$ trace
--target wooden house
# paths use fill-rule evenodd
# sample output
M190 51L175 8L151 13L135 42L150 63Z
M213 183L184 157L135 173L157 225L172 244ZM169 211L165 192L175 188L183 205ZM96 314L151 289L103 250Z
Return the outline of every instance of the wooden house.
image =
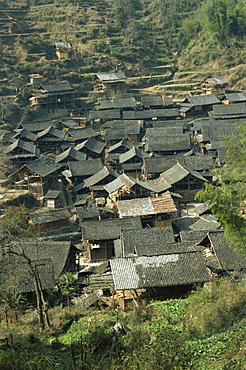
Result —
M34 85L38 85L42 82L43 78L43 76L39 74L35 73L36 74L30 74L29 76L29 80L30 78L29 84Z
M14 165L22 165L31 161L39 157L40 153L40 151L34 143L21 140L22 139L18 139L6 147L5 148L2 154L6 154Z
M165 108L161 109L147 110L123 111L123 119L126 120L142 120L146 121L157 120L162 120L177 119L179 116L179 109L177 108Z
M221 98L222 103L225 104L245 103L246 103L246 93L240 92L235 92L233 93L228 93L224 94Z
M55 228L58 228L69 225L69 219L71 218L71 214L70 211L66 208L62 208L64 209L60 209L50 210L45 212L41 212L35 213L30 214L30 218L29 223L34 226L40 230L47 230Z
M59 41L54 43L55 53L56 51L56 56L57 56L59 60L69 59L71 57L71 53L72 45L68 42Z
M75 186L81 183L87 178L98 172L103 168L103 164L100 158L81 161L83 160L77 161L69 161L67 165L67 169L62 172L62 174L67 180L70 184Z
M61 195L61 191L57 190L48 190L48 191L44 196L44 206L48 208L55 209L63 206Z
M226 93L226 89L228 86L228 82L221 76L219 77L206 78L201 84L201 87L204 94L214 94L218 96Z
M93 137L90 137L85 141L75 146L74 149L87 155L88 159L90 158L95 159L95 158L99 158L103 159L104 157L104 153L105 145L103 142L99 141Z
M37 138L35 142L38 147L42 153L49 151L53 151L55 153L60 153L64 147L66 147L69 145L68 140L68 134L64 131L62 131L52 126L49 126L48 128L44 130L37 133Z
M35 288L33 274L27 261L23 254L30 260L31 267L35 269L41 282L42 289L45 291L53 289L59 276L64 273L77 271L79 266L79 253L81 252L68 241L51 241L41 240L33 242L33 240L23 241L18 239L18 243L9 246L7 250L3 250L4 255L0 263L0 286L17 293L25 294L29 302L35 300L32 294L35 292Z
M168 253L162 255L130 257L126 258L115 258L110 260L110 263L113 276L114 284L117 293L116 297L121 308L125 309L127 300L146 298L153 299L163 299L183 297L196 286L199 286L211 280L205 264L203 255L200 252L194 251L176 252L175 248L171 248Z
M111 182L104 186L104 188L107 192L110 199L114 202L118 200L137 198L146 197L151 196L156 193L154 189L147 184L147 183L128 176L123 172L121 175Z
M105 152L105 160L114 170L118 171L119 169L119 157L121 154L126 152L131 149L134 145L127 140L125 139L118 141L117 143L109 147Z
M178 214L178 211L172 198L170 193L165 193L163 196L159 197L138 198L134 199L124 200L120 200L116 203L116 207L118 212L119 218L130 217L134 217L139 216L141 220L143 227L149 226L150 227L155 227L170 226L173 219L177 218Z
M210 271L212 276L222 276L231 277L235 280L240 280L245 279L246 275L246 256L245 252L235 252L234 247L228 244L225 238L223 231L217 231L209 231L203 238L199 243L201 247L206 260L206 264Z
M82 182L84 183L79 184L73 188L73 191L77 193L81 192L84 193L88 192L88 190L90 191L93 197L106 197L107 193L104 187L104 186L112 181L119 176L118 174L109 169L105 166L102 169L93 175L87 178Z
M150 157L149 153L145 153L135 147L132 147L131 149L126 152L119 155L119 167L121 171L134 178L140 178L141 174L142 164L144 159Z
M210 113L209 111L209 116L213 119L225 119L238 118L236 119L245 118L246 116L246 103L235 103L233 104L226 104L216 105L212 107L213 109Z
M95 92L99 93L108 98L116 96L121 96L121 95L126 93L127 89L127 87L126 82L127 78L123 72L116 72L114 73L101 73L97 74L94 78L94 92Z
M143 121L133 120L115 120L110 123L110 124L108 128L107 127L103 136L107 146L109 147L116 144L117 143L121 140L125 139L132 143L138 143L140 140L140 135L143 125Z
M44 107L52 109L57 108L70 108L75 106L75 89L71 87L71 85L67 82L62 82L58 83L54 82L48 83L42 83L38 88L36 92L32 94L32 96L29 100L31 105L34 106Z
M134 229L141 229L142 227L140 219L137 217L133 218L127 218L121 219L115 218L106 220L94 221L88 221L82 222L81 226L82 232L82 241L86 249L85 257L88 261L105 260L110 258L115 255L114 248L114 240L119 239L120 234L123 230Z
M149 95L145 94L141 96L141 104L144 109L161 109L164 107L172 107L174 104L172 95L162 96L164 95Z
M158 178L154 180L148 181L148 184L159 194L161 194L167 190L180 194L183 198L184 201L189 201L194 199L196 193L204 187L204 183L208 181L197 172L190 169L184 167L178 163L161 174Z
M58 187L58 173L60 166L55 164L53 160L48 157L43 156L31 162L24 165L12 174L11 177L14 177L16 179L15 186L17 188L30 190L29 191L33 194L39 198L44 196L49 190L56 190Z
M68 140L76 145L92 137L97 137L101 134L93 130L94 129L90 126L84 126L86 127L73 128L69 128L68 132L67 130L68 136Z
M82 161L86 160L86 154L74 149L75 148L70 147L70 148L58 155L56 155L55 160L56 163L63 163L65 164L71 161Z
M41 121L23 122L19 123L17 126L17 127L16 131L19 132L24 129L29 132L36 134L47 129L51 126L55 128L59 129L59 128L56 123L50 120L43 120Z
M180 154L184 154L191 150L191 141L190 134L186 133L178 135L168 136L161 135L162 130L156 130L160 132L160 135L153 135L147 136L144 142L144 150L149 153L154 152L163 156Z
M137 103L134 97L125 97L123 98L118 98L105 100L101 100L97 103L99 103L99 109L114 109L127 110L131 110L137 107Z
M188 96L180 105L180 110L179 108L180 115L184 117L195 116L206 116L210 110L211 110L213 105L217 104L221 104L220 100L213 94L207 94L209 95L204 95Z
M24 129L17 130L16 129L17 133L13 135L13 138L17 139L21 139L23 141L34 143L36 141L37 137L38 136L34 133L23 128Z

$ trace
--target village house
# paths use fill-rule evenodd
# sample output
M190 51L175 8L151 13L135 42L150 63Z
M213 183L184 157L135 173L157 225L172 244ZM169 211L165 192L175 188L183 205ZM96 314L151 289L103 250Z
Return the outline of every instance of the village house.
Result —
M48 191L44 196L44 206L48 208L54 209L59 208L61 208L63 205L61 194L61 191L57 190L48 190Z
M113 170L118 171L119 171L119 157L121 154L126 152L131 149L134 145L134 144L125 139L118 141L117 143L111 146L105 150L105 164L109 165Z
M85 256L86 260L90 261L105 260L110 258L115 255L114 246L114 240L119 239L120 234L123 230L134 229L141 229L142 225L140 220L138 217L132 218L127 218L121 219L115 218L106 220L94 221L85 221L81 223L82 237L82 243L86 249Z
M132 143L138 143L140 140L140 136L143 126L143 121L133 120L119 120L115 121L115 120L111 122L110 122L103 135L107 147L109 147L116 144L121 140L125 139Z
M245 279L246 273L246 258L245 253L236 252L233 246L229 245L225 238L223 230L209 231L201 240L198 245L202 247L202 251L205 257L207 267L208 267L212 276L222 276L231 277L236 281L240 280Z
M164 107L172 107L174 104L172 95L162 96L164 95L149 95L145 94L147 95L141 95L141 104L144 109L161 109Z
M204 94L215 94L216 96L220 96L226 93L226 89L228 86L228 82L221 76L219 77L215 77L207 78L201 83L201 87Z
M44 211L40 212L33 213L29 215L30 219L29 222L30 224L35 226L38 230L48 230L50 229L63 227L68 225L69 224L69 220L72 216L70 211L66 208L60 209L62 208L59 209L51 210L43 212Z
M93 137L90 137L85 141L75 146L74 149L87 155L88 159L91 158L91 159L100 158L103 160L104 158L104 153L105 145L103 142L99 141Z
M94 77L94 92L99 93L103 96L109 98L111 98L115 96L121 96L121 95L126 93L127 89L127 85L126 84L127 78L123 72L116 72L112 73L100 73L95 76Z
M29 99L31 105L34 106L44 107L52 109L59 108L70 108L75 107L75 89L71 87L71 85L67 82L52 82L48 83L42 83Z
M179 109L175 107L176 108L165 108L161 109L147 110L123 111L123 119L126 120L143 120L147 121L152 120L162 120L177 119L179 116Z
M208 112L211 111L213 105L217 104L221 104L220 100L213 94L207 94L209 95L204 95L188 96L180 105L180 110L179 108L180 115L184 117L195 116L199 116L203 117L207 116Z
M242 103L246 103L246 93L240 92L235 92L233 93L228 93L224 94L221 98L221 102L224 104L229 104Z
M87 155L86 154L74 149L70 147L69 149L58 155L56 155L55 160L56 163L62 163L67 164L68 162L75 161L82 161L86 160Z
M99 100L98 102L99 106L98 109L116 109L127 110L131 110L137 107L137 103L134 97L126 97L124 98L120 98L104 100Z
M37 137L38 136L34 133L23 128L24 129L16 130L18 132L12 136L14 137L12 138L17 139L21 139L23 141L30 142L34 143L36 141Z
M52 126L49 126L48 128L44 130L37 133L37 137L35 142L38 147L42 153L49 151L52 151L57 154L61 152L62 150L63 149L68 147L69 145L68 138L68 134L64 131L62 131Z
M147 136L144 142L144 148L145 152L154 152L163 156L180 154L184 154L189 151L190 151L192 147L190 135L189 133L179 134L181 135L175 135L165 136L161 134L162 130L160 130L160 135L151 135ZM159 129L155 129L158 131Z
M245 118L246 116L246 103L235 103L233 104L226 104L216 105L212 107L214 109L210 112L209 113L209 117L213 119L223 119L238 118L236 119Z
M150 157L149 153L145 153L135 147L133 147L126 152L119 155L119 167L120 171L121 171L127 174L127 175L137 179L140 178L143 160Z
M54 43L55 53L56 51L56 56L57 56L59 60L65 59L69 59L71 56L72 46L69 42L59 41Z
M24 141L20 139L18 139L3 149L3 154L8 155L8 156L12 163L16 166L20 166L33 160L39 157L40 153L40 151L37 147L36 145L31 142Z
M139 216L141 220L143 227L156 227L169 226L172 224L172 220L178 217L178 211L172 198L169 192L160 197L156 197L140 198L125 200L120 200L116 203L116 207L118 212L119 218L130 217L134 217Z
M124 172L113 181L112 181L103 187L108 192L108 196L114 203L117 200L129 199L145 197L151 196L156 193L154 189L145 182L136 179L128 176Z
M50 190L57 190L58 186L58 173L60 166L55 164L53 160L48 157L43 156L35 160L24 165L16 171L9 176L14 177L15 181L14 187L18 189L27 189L38 198L42 197Z
M178 163L161 174L157 179L148 181L148 183L159 195L168 190L175 193L179 193L183 198L184 201L189 201L194 199L196 193L203 188L204 184L207 180L197 172L190 169L184 167Z
M111 259L110 263L113 276L114 284L117 293L116 295L119 305L122 309L126 309L126 302L143 298L152 299L176 298L183 297L196 286L210 281L211 279L206 268L203 255L199 252L195 251L186 251L180 252L180 248L176 253L175 247L172 246L169 251L162 255L132 257Z

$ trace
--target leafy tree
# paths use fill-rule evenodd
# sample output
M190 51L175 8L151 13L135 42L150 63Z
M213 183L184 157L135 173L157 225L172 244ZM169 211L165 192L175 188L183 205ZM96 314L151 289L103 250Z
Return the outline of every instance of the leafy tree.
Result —
M245 149L246 141L246 129L244 124L240 123L237 126L238 136L233 136L225 138L225 146L227 149L227 165L226 165L220 169L215 170L217 181L216 185L210 184L205 184L205 189L197 193L196 198L206 203L209 207L211 211L220 221L225 230L225 235L235 248L239 250L246 250L246 220L243 213L246 207L245 202L246 204L246 153Z
M32 229L31 225L28 224L28 211L26 207L22 206L19 207L15 206L8 207L3 216L0 220L0 239L2 244L7 243L11 240L18 237L27 236L31 233Z
M66 297L68 309L70 306L69 294L71 293L71 292L73 288L74 280L73 274L71 273L65 273L58 278L57 283L55 287L55 291L58 292L60 292L62 296Z

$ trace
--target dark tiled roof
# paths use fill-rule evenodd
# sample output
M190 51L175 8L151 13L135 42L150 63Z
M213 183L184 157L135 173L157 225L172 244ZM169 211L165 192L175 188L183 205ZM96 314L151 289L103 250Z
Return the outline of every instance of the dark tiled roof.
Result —
M201 127L202 141L205 142L213 140L220 140L224 137L228 135L230 136L232 135L236 135L237 133L236 126L230 123L224 122L219 122L213 121L213 123L208 121L207 123L203 123Z
M70 211L66 208L62 209L52 210L46 212L42 212L30 214L30 218L32 223L36 225L37 225L50 222L57 221L61 220L68 219L72 216L71 215Z
M220 224L216 221L212 215L208 215L207 217L205 216L199 218L196 222L191 225L190 226L191 229L196 231L203 230L212 231L220 228Z
M47 157L43 156L33 161L28 163L23 166L17 171L15 172L18 172L25 168L36 174L42 176L40 177L45 177L53 173L59 169L61 167L58 165L56 165L54 161Z
M86 187L88 188L94 185L99 183L101 181L106 178L110 175L114 177L118 177L119 175L106 167L105 165L102 169L95 174L88 178L84 180L84 187Z
M18 139L4 149L3 154L7 154L12 152L17 148L19 148L23 150L28 153L30 153L37 156L39 155L39 149L37 149L36 145L32 144L34 143L24 141L20 139Z
M122 147L127 149L131 149L133 146L133 144L129 142L125 139L122 140L115 144L109 147L107 151L109 153L116 151L116 153L118 149Z
M238 254L234 251L233 247L229 245L225 238L224 233L223 231L213 231L215 232L210 232L208 233L208 237L211 243L214 252L220 264L222 269L227 270L229 270L246 269L246 257L245 253L243 254Z
M90 150L95 153L100 154L101 154L105 147L105 145L104 143L97 140L93 137L90 138L86 140L86 141L82 143L77 145L74 149L79 151L83 149L84 147Z
M152 95L151 95L142 95L141 97L141 101L142 105L147 107L148 106L166 106L173 105L173 97L171 96Z
M102 169L103 168L103 164L100 158L96 159L92 159L83 161L73 162L69 162L68 167L72 177L86 176L90 176L96 173Z
M57 83L54 82L50 83L43 83L39 86L38 90L50 93L57 93L61 91L63 92L67 91L72 92L74 91L75 93L75 89L71 87L71 85L67 82L61 82Z
M150 136L146 138L146 142L145 149L147 151L179 151L190 150L191 148L190 134L188 133L184 134L172 136Z
M54 126L50 126L46 129L45 129L37 134L37 139L40 138L41 138L48 134L54 136L56 138L63 140L67 138L67 133L62 131L58 129L53 127Z
M55 284L55 281L63 271L67 260L71 245L70 242L62 241L63 242L55 241L50 242L44 241L38 241L36 240L34 244L33 241L27 242L18 241L17 245L22 248L26 256L31 259L32 263L38 270L43 289L53 288ZM33 280L30 276L30 272L26 260L22 257L18 257L13 254L9 254L9 258L4 259L0 268L1 286L9 286L13 287L13 277L15 281L14 284L19 292L24 293L35 291ZM8 249L19 254L21 250L16 246L12 246ZM7 266L7 276L3 274L2 267L6 269Z
M206 82L210 85L216 86L227 85L228 85L228 82L221 76L217 77L214 77L208 78L203 81L203 83Z
M62 193L58 190L47 190L49 191L45 194L44 198L47 199L54 199L58 198L58 196Z
M240 115L246 115L246 104L244 103L239 103L237 104L225 104L213 106L213 115L218 116Z
M149 154L145 153L134 147L131 148L131 149L126 152L121 154L119 157L119 164L127 162L129 160L130 160L136 156L137 157L141 159L148 158L149 158Z
M99 136L99 133L95 132L92 128L93 127L88 126L88 127L69 129L68 132L72 137L78 140L87 139L91 137L94 137Z
M91 110L89 113L89 119L94 120L99 119L103 120L107 120L120 119L121 118L121 114L119 109L113 109L109 110Z
M93 218L98 218L100 214L100 212L98 208L96 207L86 207L88 208L80 207L76 207L76 212L79 219L81 220Z
M207 94L205 95L189 96L185 99L184 103L187 103L185 102L192 104L192 106L203 106L208 105L219 104L220 102L214 94Z
M154 256L149 257L145 256L129 258L112 259L110 262L116 291L117 290L125 290L142 288L159 287L196 284L197 283L203 283L211 280L205 265L204 258L200 252L193 252L189 253L173 254Z
M168 156L159 158L153 157L144 159L144 165L145 169L148 174L159 174L166 171L167 170L172 167L178 162L182 165L186 164L185 163L185 160L183 156L179 156L171 155L173 156Z
M238 93L226 93L223 98L228 100L233 103L242 102L246 102L246 93L236 92Z
M136 102L135 98L131 97L127 97L129 98L119 98L108 100L102 100L99 102L100 106L101 109L120 108L131 108L136 107Z
M125 130L124 128L120 128L116 129L109 128L105 130L104 136L104 140L108 141L115 140L123 140L126 136Z
M183 120L179 119L175 120L170 120L160 121L162 120L153 121L151 122L153 127L153 128L164 127L174 127L179 126L183 127L183 130L186 130L188 126L188 124L186 120L182 119Z
M198 156L194 156L184 157L184 165L189 168L195 171L211 170L215 168L213 157L209 155L202 155Z
M36 134L32 133L32 132L27 130L24 128L20 130L18 130L18 132L12 137L19 138L25 138L29 140L34 142L36 140L37 136Z
M175 242L173 230L171 226L166 227L160 227L148 228L137 230L128 230L122 231L121 237L123 249L123 256L127 256L129 254L134 253L134 248L140 248L143 246L153 246L157 247L159 245L167 245L171 244Z
M172 221L173 226L178 232L186 230L187 231L191 229L189 227L197 220L193 217L190 217L186 216L188 217L183 217Z
M142 119L151 119L155 117L168 117L166 118L173 117L178 117L179 115L179 109L177 108L167 108L165 109L146 110L140 111L124 111L123 114L123 119L141 120Z
M67 149L67 150L60 154L55 157L55 162L57 163L61 162L65 160L67 161L71 159L77 161L81 161L86 160L86 154L85 154L74 149L72 148Z
M56 123L53 123L53 122L49 120L50 121L41 121L27 122L23 122L18 126L24 128L28 131L33 132L39 132L44 130L50 127L51 126L56 127Z
M124 173L121 174L121 175L103 187L109 194L111 194L116 191L118 191L123 188L130 189L135 185L137 185L143 188L152 192L154 192L154 190L146 183L130 177L128 176Z
M164 127L148 128L146 129L145 138L147 137L154 136L171 136L182 135L184 130L182 125L178 125L174 126L170 125L171 126Z
M194 231L192 230L182 230L180 233L180 237L182 242L198 243L207 235L207 231L205 230Z
M133 217L135 218L113 219L104 220L96 221L90 221L82 222L82 239L87 240L105 240L118 239L122 230L137 229L141 229L142 227L141 220L137 217Z

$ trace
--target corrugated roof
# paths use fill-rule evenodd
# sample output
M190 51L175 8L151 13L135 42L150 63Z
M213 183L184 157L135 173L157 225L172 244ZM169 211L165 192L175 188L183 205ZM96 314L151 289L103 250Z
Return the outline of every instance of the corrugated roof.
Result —
M205 265L204 258L200 252L191 252L193 253L174 254L154 256L149 257L145 256L130 258L111 259L110 263L116 290L126 290L144 288L183 285L187 285L206 282L211 280Z

